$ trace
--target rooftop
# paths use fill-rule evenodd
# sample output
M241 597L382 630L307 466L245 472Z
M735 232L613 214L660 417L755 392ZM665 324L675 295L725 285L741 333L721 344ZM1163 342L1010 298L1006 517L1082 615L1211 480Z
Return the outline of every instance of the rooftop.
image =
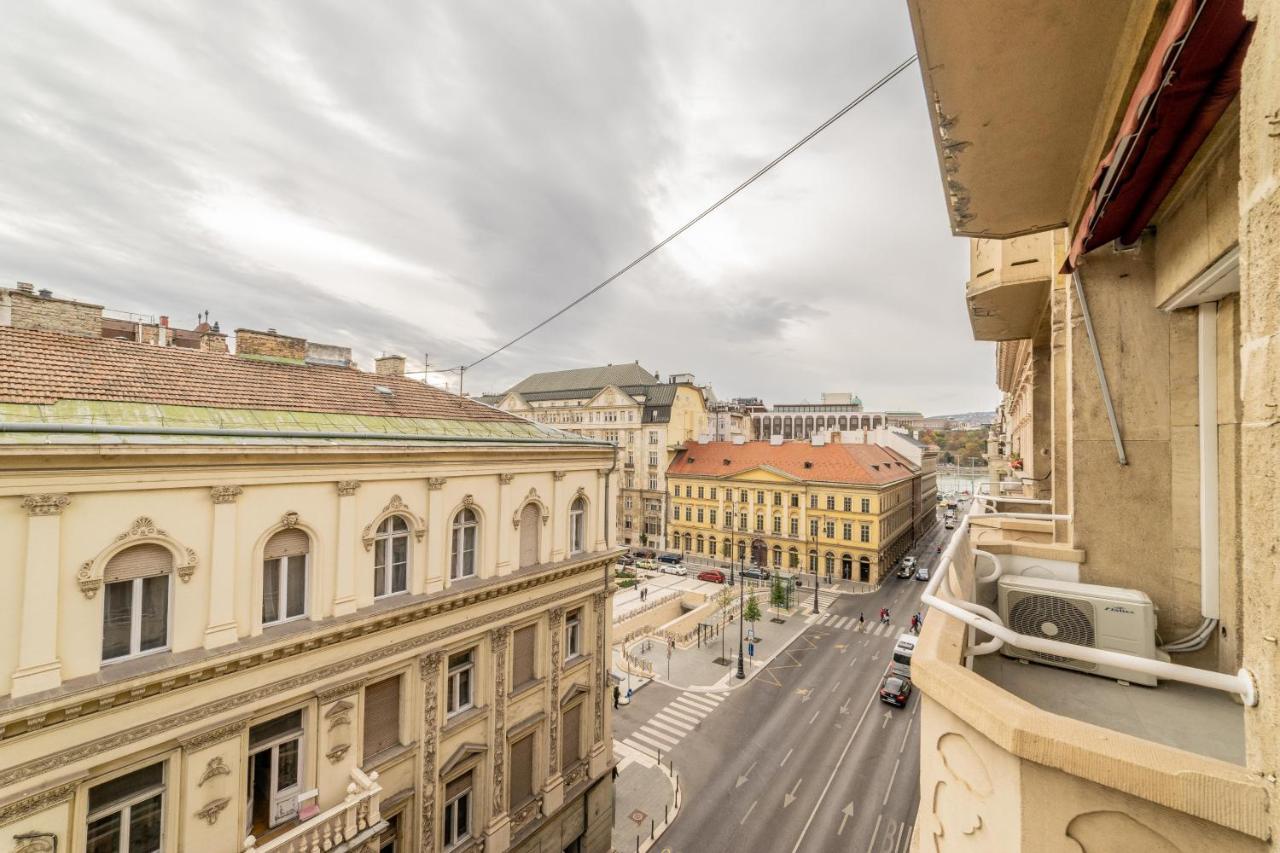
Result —
M917 470L907 459L891 449L876 444L848 444L832 443L816 446L806 441L794 441L775 444L765 441L738 443L718 442L690 445L679 450L668 469L667 477L694 476L729 477L757 468L766 468L801 481L871 485L884 485L910 477Z
M661 384L657 375L640 367L638 363L623 364L535 373L508 389L508 393L515 392L525 395L552 392L597 390L607 385L624 386Z

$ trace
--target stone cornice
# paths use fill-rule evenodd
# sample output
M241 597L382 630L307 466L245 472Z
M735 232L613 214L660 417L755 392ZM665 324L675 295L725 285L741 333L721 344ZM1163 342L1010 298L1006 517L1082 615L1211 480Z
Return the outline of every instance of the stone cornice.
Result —
M50 807L71 799L80 782L76 781L62 784L35 794L12 802L0 807L0 826L8 825Z
M247 728L248 722L247 718L212 728L178 741L186 752L195 752L208 746L237 737Z
M110 709L234 673L240 673L356 638L379 634L413 622L425 621L485 601L506 598L564 579L594 573L614 558L617 548L525 577L495 579L489 584L372 615L362 622L346 622L241 654L215 658L195 668L179 672L163 671L118 685L104 695L68 698L65 702L35 705L6 723L2 742L66 723L75 722ZM186 725L251 705L278 694L344 675L361 674L389 657L449 641L457 635L492 627L560 602L573 593L555 592L533 599L522 598L502 609L433 630L428 630L338 662L274 680L179 713L147 721L118 732L0 770L0 789L37 774Z

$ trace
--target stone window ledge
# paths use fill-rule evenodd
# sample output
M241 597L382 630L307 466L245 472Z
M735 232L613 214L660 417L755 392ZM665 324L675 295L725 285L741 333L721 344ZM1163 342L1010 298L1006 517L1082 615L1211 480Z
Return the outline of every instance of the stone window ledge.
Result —
M528 681L514 688L508 695L509 702L515 702L539 691L545 686L546 678L539 677Z
M467 727L477 721L488 717L489 706L477 706L460 712L453 716L446 719L440 731L441 738L450 735Z

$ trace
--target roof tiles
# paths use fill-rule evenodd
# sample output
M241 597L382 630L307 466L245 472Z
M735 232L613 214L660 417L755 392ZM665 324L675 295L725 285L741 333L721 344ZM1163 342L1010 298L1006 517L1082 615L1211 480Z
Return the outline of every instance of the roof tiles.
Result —
M910 477L917 469L904 457L888 448L873 444L829 444L814 446L810 442L794 441L774 445L766 441L753 441L742 444L727 442L711 442L704 444L690 444L678 451L667 472L668 478L682 475L728 477L756 468L767 467L800 480L861 485L883 485Z

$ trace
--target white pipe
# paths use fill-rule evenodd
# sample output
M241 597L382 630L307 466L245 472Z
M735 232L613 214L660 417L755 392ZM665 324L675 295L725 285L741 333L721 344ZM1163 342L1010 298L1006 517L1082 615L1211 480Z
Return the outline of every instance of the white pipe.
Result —
M1217 303L1201 303L1198 308L1198 383L1200 490L1199 518L1200 522L1201 604L1202 615L1208 619L1220 619L1219 582L1218 449L1217 412Z
M1094 330L1080 270L1077 266L1071 273L1084 324L1094 359L1099 382L1101 395L1112 432L1119 464L1127 466L1127 458L1101 356L1100 349Z
M1112 651L1019 634L989 619L960 607L936 594L944 576L948 576L963 534L967 532L973 509L972 505L953 535L939 562L938 569L928 583L922 597L922 603L958 620L966 625L1020 649L1068 658L1101 665L1131 669L1168 680L1178 681L1237 694L1248 707L1256 706L1258 699L1257 685L1251 673L1243 668L1233 675L1194 668ZM1055 521L1070 521L1070 515L1045 515L1039 517ZM1015 513L996 513L1001 517L1024 515Z

